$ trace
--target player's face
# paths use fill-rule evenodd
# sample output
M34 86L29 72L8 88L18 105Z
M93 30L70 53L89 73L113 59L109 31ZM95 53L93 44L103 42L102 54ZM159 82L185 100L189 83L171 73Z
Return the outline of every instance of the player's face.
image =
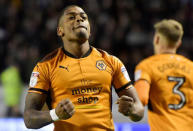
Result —
M89 23L87 14L79 7L69 7L64 13L62 26L63 30L64 36L67 39L71 41L75 40L75 41L79 40L84 41L88 40L90 35L90 25Z

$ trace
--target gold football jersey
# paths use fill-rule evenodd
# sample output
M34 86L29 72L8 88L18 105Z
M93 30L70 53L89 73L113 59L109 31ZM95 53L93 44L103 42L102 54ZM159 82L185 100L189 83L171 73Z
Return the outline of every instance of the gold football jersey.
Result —
M114 85L116 92L120 91L123 87L127 87L130 83L130 79L126 70L124 66L121 61L117 58L109 54L104 51L91 47L84 57L80 58L76 58L71 54L62 48L56 50L44 58L44 60L36 65L32 73L30 84L29 92L38 93L45 93L49 96L48 105L51 109L55 108L62 99L69 98L75 106L75 114L71 118L66 120L62 120L54 122L55 130L59 131L63 130L68 131L83 131L87 130L92 131L113 131L114 129L111 111L111 85Z
M193 92L193 63L189 60L181 55L173 54L162 54L158 55L154 55L144 60L137 65L135 72L135 79L136 81L145 79L150 85L149 95L148 110L148 120L152 131L193 131L193 98L192 100ZM147 90L142 88L141 89ZM139 94L143 95L142 93ZM144 91L139 91L142 92Z

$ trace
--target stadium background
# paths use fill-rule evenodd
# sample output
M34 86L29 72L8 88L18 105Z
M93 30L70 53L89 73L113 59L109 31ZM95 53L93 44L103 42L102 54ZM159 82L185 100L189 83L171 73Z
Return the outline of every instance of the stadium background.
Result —
M193 46L193 0L37 0L0 0L0 56L1 60L0 69L0 73L7 67L6 64L9 59L15 60L18 65L24 85L23 89L23 93L20 106L21 111L23 111L24 100L31 72L37 61L43 58L43 56L61 45L61 43L56 35L56 31L57 19L62 8L67 5L72 4L80 5L87 12L91 26L91 36L90 41L91 45L105 50L121 59L125 65L129 73L132 80L133 80L133 72L136 64L141 60L153 54L152 37L154 32L153 29L153 24L158 21L164 18L172 18L177 20L183 24L184 30L183 44L178 51L178 53L183 55L192 60L193 60L193 54L192 56ZM5 125L5 112L5 106L3 102L3 89L0 85L0 131L5 129L1 127ZM117 111L117 106L113 104L113 109L114 121L116 122L133 123L121 115ZM138 123L147 124L147 115L145 115L144 119ZM116 102L116 96L112 98ZM130 129L133 125L129 125ZM124 130L120 128L119 130Z

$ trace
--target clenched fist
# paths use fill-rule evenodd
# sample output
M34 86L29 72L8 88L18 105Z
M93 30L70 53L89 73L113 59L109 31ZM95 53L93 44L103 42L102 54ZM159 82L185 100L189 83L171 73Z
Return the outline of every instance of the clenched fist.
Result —
M119 110L118 111L126 116L129 116L133 114L134 109L133 105L134 107L134 102L133 98L123 95L124 96L122 96L118 99L117 104L119 104Z
M74 105L72 103L69 99L64 99L60 101L55 109L56 115L60 118L58 119L63 119L63 120L71 118L75 111L74 109Z

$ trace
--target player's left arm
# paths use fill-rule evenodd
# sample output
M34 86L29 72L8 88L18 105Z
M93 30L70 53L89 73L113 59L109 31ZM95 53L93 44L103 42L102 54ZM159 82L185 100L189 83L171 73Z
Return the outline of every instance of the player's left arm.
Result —
M122 90L118 92L119 99L118 100L119 108L119 112L126 116L128 116L134 121L138 121L142 119L144 115L144 107L141 102L136 91L136 89L132 86L134 85L129 85L129 86Z
M113 84L117 93L119 97L118 101L119 107L119 112L126 116L129 116L133 121L137 121L141 120L144 114L144 107L141 102L136 91L136 90L131 83L131 81L127 71L125 67L121 61L117 58L116 57L112 57L112 66L114 70L113 79Z

